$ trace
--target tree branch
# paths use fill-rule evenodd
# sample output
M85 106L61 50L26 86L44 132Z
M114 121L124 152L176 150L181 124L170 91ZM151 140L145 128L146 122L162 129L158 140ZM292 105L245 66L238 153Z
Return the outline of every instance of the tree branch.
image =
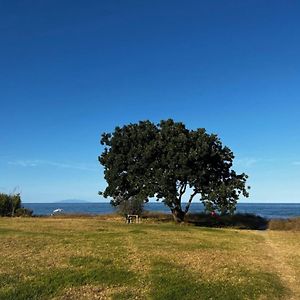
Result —
M191 195L185 209L185 213L187 213L191 204L192 201L194 197L198 192L196 191L194 191Z
M179 199L178 197L179 203L181 203L181 199L186 190L187 184L188 183L183 183L180 189L179 194Z

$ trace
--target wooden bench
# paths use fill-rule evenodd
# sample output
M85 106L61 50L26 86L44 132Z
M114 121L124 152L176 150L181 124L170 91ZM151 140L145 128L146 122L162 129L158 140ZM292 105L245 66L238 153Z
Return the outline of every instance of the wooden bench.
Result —
M127 224L134 223L140 223L140 219L139 215L129 215L129 213L126 217L126 222Z

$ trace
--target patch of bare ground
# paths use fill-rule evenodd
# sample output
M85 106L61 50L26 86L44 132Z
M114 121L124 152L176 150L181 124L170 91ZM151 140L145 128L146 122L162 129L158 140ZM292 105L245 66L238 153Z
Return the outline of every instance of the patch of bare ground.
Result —
M265 240L265 244L263 250L264 251L263 255L267 256L267 262L269 267L272 271L277 273L284 285L289 289L290 293L285 299L290 300L300 300L300 279L299 274L300 270L297 270L297 264L291 264L291 257L295 255L295 250L297 257L299 263L300 257L299 248L289 241L291 238L291 241L295 241L294 239L298 240L298 247L299 243L300 234L288 232L286 233L287 239L285 240L281 232L280 237L277 232L272 231L268 230L269 231L257 232L255 233L263 236ZM289 235L295 235L294 238Z

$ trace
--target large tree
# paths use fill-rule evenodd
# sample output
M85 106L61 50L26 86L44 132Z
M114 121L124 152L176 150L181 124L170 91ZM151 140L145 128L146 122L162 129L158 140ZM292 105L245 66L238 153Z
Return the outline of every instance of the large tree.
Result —
M223 213L233 212L237 201L240 195L248 196L246 184L247 174L237 174L232 168L234 156L232 151L221 143L220 139L214 134L209 134L202 128L194 130L187 129L183 123L177 123L170 119L156 125L148 121L142 121L136 124L131 124L121 127L116 127L114 132L102 135L101 144L105 146L104 150L98 161L104 166L105 179L109 185L103 192L104 197L112 197L111 203L116 206L133 198L145 201L153 197L160 199L171 209L174 219L178 222L182 222L194 198L198 196L208 210L218 210ZM186 193L189 193L185 206L183 208L183 198Z

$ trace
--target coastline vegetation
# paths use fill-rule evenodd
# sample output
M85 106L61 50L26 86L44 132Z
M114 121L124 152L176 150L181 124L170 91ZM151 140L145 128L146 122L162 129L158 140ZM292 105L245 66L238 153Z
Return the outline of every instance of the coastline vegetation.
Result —
M5 217L24 216L31 216L33 212L30 210L23 207L22 207L20 194L19 193L15 194L10 194L0 193L0 217L7 216Z
M241 229L252 230L283 230L300 231L300 217L296 217L281 219L268 219L255 214L245 213L240 213L224 215L218 215L212 218L211 214L203 213L187 213L184 224L182 225L203 227L224 228ZM33 214L33 217L40 218L50 218L66 219L89 218L104 221L115 221L120 223L124 222L124 212L120 210L118 213L96 215L80 213L70 214L71 213L48 216L44 215L38 216ZM151 224L151 223L155 224L166 223L174 224L173 216L169 213L154 211L146 211L141 212L140 217L143 223Z

